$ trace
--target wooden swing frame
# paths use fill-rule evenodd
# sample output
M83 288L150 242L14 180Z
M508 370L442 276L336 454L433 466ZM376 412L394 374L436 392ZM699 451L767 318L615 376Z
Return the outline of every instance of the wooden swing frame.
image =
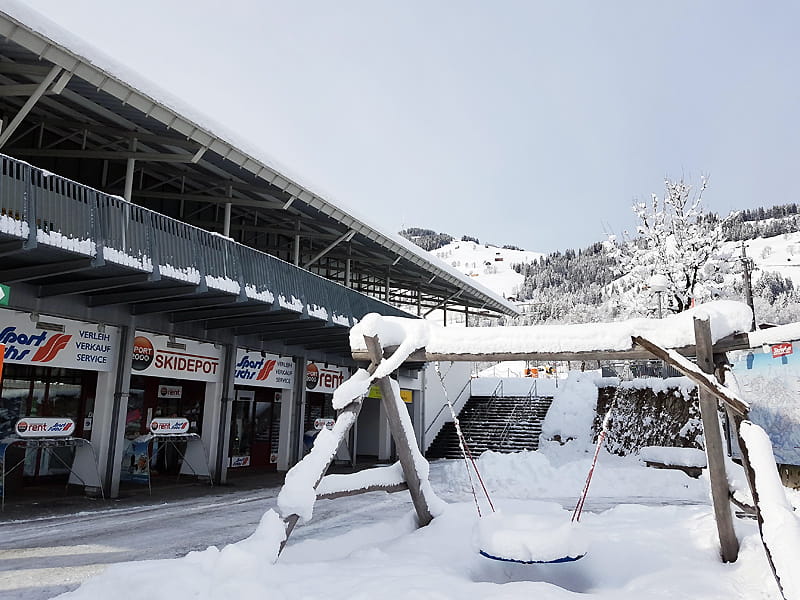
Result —
M421 348L410 354L406 360L410 362L527 360L534 361L577 361L661 359L698 385L701 416L704 432L714 514L720 545L720 555L723 562L734 562L738 559L739 545L734 529L731 507L732 494L727 481L723 440L719 425L718 411L720 403L735 426L742 454L742 463L752 495L761 538L771 568L780 588L780 578L763 532L763 518L755 474L739 432L741 423L748 418L749 405L741 400L724 385L728 351L753 349L748 334L736 334L713 343L708 318L694 318L695 345L669 350L641 336L633 336L631 349L578 352L492 353L434 353ZM414 465L412 445L417 446L402 427L400 416L401 400L396 397L388 375L375 380L381 392L381 399L405 479L405 484L375 485L356 490L344 490L317 495L317 499L343 497L374 491L398 492L407 489L410 493L420 527L426 526L433 518L430 502ZM377 336L365 336L366 350L353 351L353 358L360 362L369 362L368 373L374 374L381 362L394 354L396 347L383 347ZM362 398L356 398L340 411L339 415L348 412L354 415L353 424L360 411ZM298 514L284 516L286 527L286 538L281 546L281 551L299 519ZM315 490L333 461L335 452L317 475ZM687 357L696 357L696 364L689 361ZM343 433L339 443L346 439Z

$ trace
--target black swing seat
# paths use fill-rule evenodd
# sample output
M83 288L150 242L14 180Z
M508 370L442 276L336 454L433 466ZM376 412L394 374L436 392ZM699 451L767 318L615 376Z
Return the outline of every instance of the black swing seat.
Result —
M573 562L582 558L587 554L582 554L575 556L566 556L551 560L521 560L497 556L488 553L482 550L479 551L481 555L487 558L503 562L511 562L521 564L555 564Z

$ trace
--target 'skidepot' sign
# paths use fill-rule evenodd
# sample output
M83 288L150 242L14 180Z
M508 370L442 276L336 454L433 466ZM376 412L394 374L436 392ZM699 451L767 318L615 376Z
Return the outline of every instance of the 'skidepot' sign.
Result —
M349 370L345 367L341 367L319 363L311 362L307 364L306 373L306 390L314 392L333 393L345 379L349 378Z
M293 359L255 351L249 351L242 348L237 348L235 371L235 385L243 385L284 389L289 389L293 387L295 371Z
M37 322L49 324L47 329L39 328L28 313L4 309L0 309L0 344L4 345L3 361L7 364L21 364L108 372L114 367L118 342L117 329L109 326L99 329L98 325L42 315L38 317Z
M133 374L210 382L219 381L221 376L221 368L222 350L217 348L212 344L183 339L176 340L171 345L169 336L146 333L137 331L134 340L132 367Z

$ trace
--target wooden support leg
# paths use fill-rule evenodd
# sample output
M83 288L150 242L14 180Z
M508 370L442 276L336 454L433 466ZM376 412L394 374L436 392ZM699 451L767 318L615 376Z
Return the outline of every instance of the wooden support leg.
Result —
M403 425L400 412L397 399L388 376L377 380L390 428L397 450L399 459L417 515L420 528L430 523L433 517L421 486L421 481L415 463L408 430ZM378 337L364 337L373 363L380 362L383 352Z
M730 494L727 479L723 446L719 423L717 397L704 387L699 387L699 395L711 489L713 507L720 541L721 557L724 562L734 562L738 558L739 544L734 531L729 499ZM704 373L714 374L713 347L709 320L695 318L694 322L698 365Z

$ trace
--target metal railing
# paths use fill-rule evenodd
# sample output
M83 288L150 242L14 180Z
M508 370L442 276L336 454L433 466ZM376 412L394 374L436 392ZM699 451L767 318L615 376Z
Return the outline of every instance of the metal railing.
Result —
M401 310L225 237L193 226L51 173L4 155L0 155L0 233L23 240L26 250L45 245L92 258L97 266L113 263L160 277L196 284L202 289L210 288L270 303L276 301L285 306L301 310L306 306L324 308L330 318L337 316L360 318L371 311L387 315L410 316Z
M457 407L458 403L465 391L469 388L471 397L471 390L472 378L470 377L452 402L455 411L457 411ZM437 422L444 410L448 405L446 400L437 413L426 428L424 433L427 435L431 429Z

